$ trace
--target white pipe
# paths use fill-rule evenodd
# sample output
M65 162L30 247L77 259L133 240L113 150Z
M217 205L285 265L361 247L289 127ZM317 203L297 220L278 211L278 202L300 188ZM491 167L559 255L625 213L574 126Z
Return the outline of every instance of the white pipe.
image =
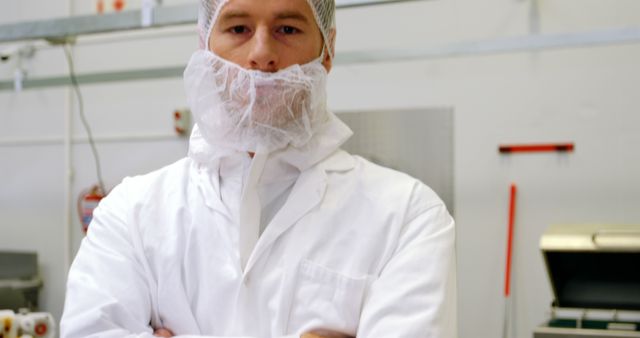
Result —
M65 200L64 229L64 267L67 271L71 264L71 249L72 197L73 169L72 164L72 132L73 98L72 93L69 89L67 92L67 108L65 111L65 127L66 131L65 136L62 140L64 145L64 157L65 165L64 180L65 190L64 188Z
M76 38L75 47L80 47L116 43L129 42L142 40L146 41L153 40L161 40L171 38L193 37L198 35L195 27L189 26L177 26L173 27L166 27L156 28L152 30L134 31L107 33L94 35L80 36ZM42 40L36 40L34 41L18 42L17 45L26 45L33 46L37 51L56 50L61 47ZM16 43L8 44L0 44L0 46L9 46L16 45Z
M72 231L73 199L73 167L72 148L73 126L73 114L74 110L73 106L74 100L73 92L72 88L68 88L66 96L67 97L65 115L65 133L63 141L64 145L65 175L64 179L65 185L64 193L65 197L64 226L63 232L64 268L64 276L66 276L71 265L72 255ZM73 15L73 0L67 1L69 15Z
M420 47L409 49L397 49L358 51L339 53L336 57L334 64L339 65L372 63L381 62L392 62L473 56L505 53L534 52L556 49L564 49L584 47L591 47L621 44L636 44L640 42L640 26L635 27L619 28L576 33L546 34L539 34L520 36L497 38L493 39L442 44L429 47Z
M152 30L136 31L117 33L104 34L89 36L82 36L78 37L77 45L82 46L99 45L111 43L119 43L140 40L146 40L165 39L179 37L193 37L197 36L197 28L190 26L177 26L175 27L167 27L157 28Z
M88 138L84 137L73 137L70 135L65 135L64 137L32 138L0 139L0 147L33 146L41 146L58 145L62 144L66 147L75 144L83 144L88 143ZM150 133L148 134L123 134L105 135L94 137L94 141L97 143L115 143L138 142L147 142L169 140L173 140L186 139L174 133ZM67 103L71 109L75 102L72 95ZM66 120L68 128L71 128L70 121ZM66 118L70 118L71 116L65 116Z

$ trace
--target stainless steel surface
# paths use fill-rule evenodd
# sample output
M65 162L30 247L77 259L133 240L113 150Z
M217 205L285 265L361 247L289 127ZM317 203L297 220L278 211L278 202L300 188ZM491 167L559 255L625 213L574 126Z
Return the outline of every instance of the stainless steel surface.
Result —
M583 308L551 308L551 319L576 319L580 318L583 320L603 320L607 321L640 322L640 311L622 311L613 309L601 309L591 308L587 309Z
M607 229L599 230L593 234L592 241L595 247L600 250L633 251L640 251L640 226L635 229Z
M198 4L194 4L174 6L158 6L153 11L153 21L151 25L143 25L142 10L129 10L119 13L99 15L75 16L75 17L0 25L0 43L25 40L51 39L55 40L84 35L154 28L190 24L196 24L198 9ZM347 8L403 2L420 0L336 0L337 8Z
M422 109L387 111L368 111L337 114L354 132L354 136L343 146L347 151L361 156L381 165L407 173L427 184L443 199L450 212L454 211L453 195L453 108L426 108Z
M561 251L624 252L633 251L640 252L640 225L617 225L595 224L567 224L562 225L551 225L545 232L541 238L540 243L540 248L544 251Z
M604 330L582 329L561 328L543 327L536 328L533 335L534 338L573 338L596 337L619 338L640 337L640 332L636 331L631 332L618 330Z

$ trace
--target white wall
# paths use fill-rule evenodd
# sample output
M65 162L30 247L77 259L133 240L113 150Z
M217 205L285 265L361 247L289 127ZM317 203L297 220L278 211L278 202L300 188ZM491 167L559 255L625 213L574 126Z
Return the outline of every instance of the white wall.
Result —
M335 67L330 80L330 106L337 111L455 106L455 200L458 231L460 337L499 337L502 328L502 292L509 183L514 182L519 186L514 265L515 337L531 337L532 328L544 321L552 297L538 248L538 237L550 223L640 223L640 177L639 134L640 43L586 48ZM640 3L635 0L483 0L435 0L338 11L338 53L377 49L395 50L453 42L529 34L532 29L544 33L578 32L628 26L640 27ZM0 146L0 249L38 249L46 282L41 304L59 318L63 302L64 149L60 143L37 146ZM84 86L87 113L97 135L170 133L172 109L185 105L180 79ZM193 27L138 34L119 34L80 39L76 52L78 73L84 72L185 64L196 43ZM16 93L0 92L0 140L20 138L61 137L65 134L64 113L69 109L68 90L57 88ZM107 184L112 187L124 176L150 171L185 155L186 141L168 138L158 142L99 143ZM0 23L65 15L69 9L65 0L6 2L0 3ZM568 155L544 154L501 156L496 152L499 143L574 141L577 152ZM73 147L74 194L94 182L93 162L85 143ZM67 70L60 48L39 50L31 76L62 74ZM93 9L92 1L80 1L71 9L76 13L90 13ZM0 79L9 79L12 72L7 65L0 65ZM77 119L73 127L74 136L84 135ZM74 217L74 247L81 237ZM168 5L186 1L164 1Z

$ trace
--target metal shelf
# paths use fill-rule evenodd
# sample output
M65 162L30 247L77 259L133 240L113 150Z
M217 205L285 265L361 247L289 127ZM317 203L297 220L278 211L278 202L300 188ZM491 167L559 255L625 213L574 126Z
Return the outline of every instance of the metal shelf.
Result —
M153 9L151 25L142 25L142 10L130 10L119 13L99 15L76 16L67 18L17 23L13 24L0 25L0 43L28 40L36 40L63 41L69 38L85 35L126 31L182 25L195 24L197 20L198 4L165 7L160 6ZM336 0L337 9L414 1L420 0Z
M196 22L198 9L197 5L184 5L168 7L158 7L153 10L153 24L147 27L142 26L142 10L125 11L121 13L99 15L77 16L66 18L10 24L0 26L0 42L8 42L26 40L57 40L84 35L125 31L180 25L191 24Z
M110 72L94 73L77 75L77 80L80 85L103 83L108 83L129 81L136 80L150 80L157 79L178 78L182 76L184 71L185 66L178 66L174 67L169 67L146 69L126 70L122 71ZM23 90L52 87L67 86L72 84L70 77L67 75L44 78L26 79L23 83ZM0 91L14 90L14 81L0 81Z

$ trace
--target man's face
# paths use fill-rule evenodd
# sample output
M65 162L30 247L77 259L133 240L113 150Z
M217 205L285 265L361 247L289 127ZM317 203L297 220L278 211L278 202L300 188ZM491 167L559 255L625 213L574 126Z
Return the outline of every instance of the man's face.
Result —
M305 64L319 57L322 51L323 41L322 35L314 17L312 10L306 0L232 0L224 6L213 27L210 35L209 48L216 54L247 69L258 70L266 72L274 72L295 64ZM328 72L331 67L331 59L326 52L323 58L323 64Z

